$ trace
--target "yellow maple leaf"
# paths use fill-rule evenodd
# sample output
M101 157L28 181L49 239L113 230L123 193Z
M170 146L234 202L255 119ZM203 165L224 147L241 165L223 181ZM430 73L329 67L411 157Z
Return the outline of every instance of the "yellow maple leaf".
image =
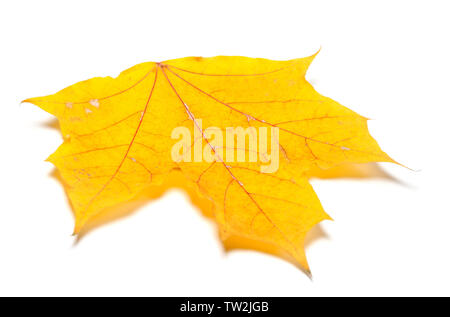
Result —
M65 142L48 158L59 170L76 216L75 233L79 232L88 221L102 211L132 199L150 187L160 186L173 170L181 171L189 186L213 202L213 213L224 239L231 235L256 240L276 246L290 253L305 270L309 270L303 246L306 233L320 221L330 218L324 211L308 180L309 174L344 163L395 162L382 151L368 132L366 119L336 102L317 93L305 79L305 74L314 56L286 61L275 61L264 59L219 56L210 58L190 57L158 63L149 62L137 65L123 72L116 78L95 78L75 84L53 95L25 100L58 117ZM261 133L266 129L275 143L249 148L254 133ZM228 138L228 128L241 128L248 143L234 143L238 133ZM175 138L188 137L189 144L176 141ZM217 129L226 132L227 141L218 133Z

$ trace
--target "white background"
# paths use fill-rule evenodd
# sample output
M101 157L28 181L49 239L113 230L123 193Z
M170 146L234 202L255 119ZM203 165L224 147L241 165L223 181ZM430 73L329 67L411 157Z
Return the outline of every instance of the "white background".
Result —
M0 208L0 295L82 295L213 296L420 295L449 295L450 275L449 140L449 55L450 6L444 1L256 1L79 1L4 1L0 6L1 49L0 54L1 201ZM20 103L24 98L50 94L75 82L92 77L114 75L136 63L188 56L238 55L283 59L308 56L321 47L321 51L308 72L308 78L319 92L370 118L370 131L387 153L415 171L387 164L382 167L398 180L314 180L313 184L326 210L336 221L321 224L324 235L306 249L313 275L312 281L292 264L269 255L252 251L224 252L213 223L203 217L182 192L172 191L129 216L94 230L76 245L72 236L73 216L60 183L49 175L54 167L43 160L62 142L59 132L47 126L52 117L33 105Z

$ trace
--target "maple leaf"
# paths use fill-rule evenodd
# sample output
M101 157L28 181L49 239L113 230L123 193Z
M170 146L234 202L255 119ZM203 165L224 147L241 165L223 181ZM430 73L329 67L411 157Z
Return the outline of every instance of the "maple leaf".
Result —
M224 239L232 235L268 243L289 252L305 270L309 270L303 246L306 233L321 220L329 219L308 180L313 170L330 168L343 163L394 162L378 145L368 132L366 119L329 98L320 95L305 79L305 74L314 56L286 61L274 61L265 59L220 56L211 58L189 57L157 63L150 62L137 65L123 72L116 78L95 78L75 84L53 95L24 100L40 107L58 118L65 142L48 158L59 171L76 216L74 233L79 233L88 220L108 208L130 200L151 186L160 186L173 170L181 171L188 183L213 203L213 213ZM208 127L225 130L229 127L256 128L271 128L278 133L277 143L272 145L272 152L280 150L277 169L268 172L264 170L265 163L261 161L228 161L223 150L243 151L247 158L251 156L250 150L235 145L230 147L221 145L208 131ZM200 143L212 160L191 161L173 159L173 130L180 127L197 137L188 145L192 148ZM267 149L257 148L258 154L268 154Z

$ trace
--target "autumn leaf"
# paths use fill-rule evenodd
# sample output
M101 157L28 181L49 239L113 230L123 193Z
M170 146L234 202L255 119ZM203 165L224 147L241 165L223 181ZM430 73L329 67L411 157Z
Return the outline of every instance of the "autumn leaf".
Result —
M274 61L265 59L220 56L211 58L191 57L156 63L150 62L137 65L123 72L116 78L95 78L75 84L53 95L24 100L40 107L58 118L64 142L48 159L59 171L76 216L75 233L79 233L86 223L102 211L132 199L144 191L162 185L172 171L181 171L186 183L212 202L214 218L218 223L223 240L232 235L263 242L280 248L292 255L305 270L309 270L303 247L306 233L321 220L329 219L308 180L309 175L346 163L395 162L382 151L367 130L367 119L332 100L317 93L304 77L314 56L286 61ZM246 129L249 144L253 133L268 130L272 140L277 136L275 143L255 148L242 147L237 143L231 146L214 133L214 129L224 131L231 127ZM174 131L184 131L191 136L190 143L181 147L180 157L174 158ZM200 145L202 160L192 159L192 151ZM268 158L279 160L275 169L268 169ZM233 157L242 153L246 160L229 159L229 150ZM261 159L255 162L249 159L253 154Z

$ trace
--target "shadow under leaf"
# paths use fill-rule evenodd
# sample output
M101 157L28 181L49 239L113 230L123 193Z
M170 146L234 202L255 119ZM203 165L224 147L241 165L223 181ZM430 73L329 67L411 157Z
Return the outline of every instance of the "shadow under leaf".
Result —
M187 183L179 170L173 170L162 185L151 185L139 195L130 201L118 205L113 207L107 208L88 221L76 238L74 243L75 245L87 235L97 228L128 216L135 212L148 203L157 199L164 195L169 189L177 188L185 192L189 197L192 204L198 208L203 215L209 219L213 219L214 204L209 200L199 194L195 188ZM361 179L383 179L401 184L402 183L382 169L377 163L369 163L365 164L345 164L326 170L314 168L306 175L311 178L328 179L338 179L342 178ZM235 235L229 235L222 243L225 251L240 250L254 250L264 252L283 259L293 264L297 267L303 270L298 264L293 257L283 250L271 244ZM329 238L319 223L307 234L305 242L305 249L319 239ZM59 124L57 120L53 119L43 124L44 127L59 130ZM64 185L64 182L55 168L51 175Z

